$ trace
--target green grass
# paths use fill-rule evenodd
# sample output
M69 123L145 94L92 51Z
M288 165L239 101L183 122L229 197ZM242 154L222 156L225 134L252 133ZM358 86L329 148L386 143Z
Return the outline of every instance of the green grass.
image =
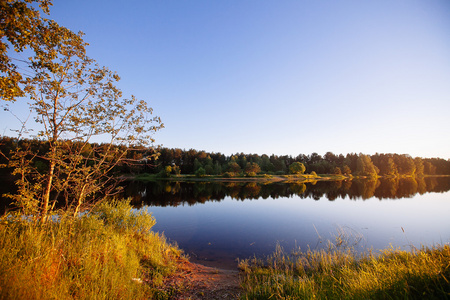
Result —
M161 179L161 178L158 174L154 174L144 173L143 174L139 174L134 177L133 179L143 181L155 181Z
M277 247L276 252L265 260L254 259L241 261L239 266L243 271L241 277L241 284L243 288L242 299L414 299L450 299L450 245L418 249L411 251L403 251L392 249L382 251L376 255L370 252L359 255L350 247L339 247L330 243L328 249L302 252L298 251L289 254L285 253L281 247Z
M144 212L134 213L127 201L101 202L88 214L75 218L63 215L45 224L35 224L20 216L4 216L0 221L0 299L167 299L170 295L170 291L166 292L161 288L163 278L175 271L177 261L183 257L179 249L167 243L164 237L150 230L156 221L150 215Z

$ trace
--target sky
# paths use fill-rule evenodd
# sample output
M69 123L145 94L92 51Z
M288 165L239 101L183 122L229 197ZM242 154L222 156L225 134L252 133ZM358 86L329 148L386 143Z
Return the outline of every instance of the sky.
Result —
M113 1L109 0L54 0L50 18L76 32L84 31L88 55L120 75L121 80L118 84L126 97L133 95L148 102L156 115L161 117L165 127L155 135L156 144L171 148L204 150L209 152L290 155L332 152L336 154L359 153L396 153L414 156L450 158L450 1L446 0L309 1L235 0L180 1L146 0ZM15 124L2 112L2 132L6 135Z

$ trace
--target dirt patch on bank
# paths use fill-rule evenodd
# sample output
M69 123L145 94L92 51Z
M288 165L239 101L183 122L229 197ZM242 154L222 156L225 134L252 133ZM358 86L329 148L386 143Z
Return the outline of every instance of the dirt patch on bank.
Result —
M182 300L187 299L195 300L196 299L238 299L241 291L239 284L239 270L227 270L204 266L186 261L181 264L178 272L166 279L164 284L166 290L171 291L172 295L170 299Z

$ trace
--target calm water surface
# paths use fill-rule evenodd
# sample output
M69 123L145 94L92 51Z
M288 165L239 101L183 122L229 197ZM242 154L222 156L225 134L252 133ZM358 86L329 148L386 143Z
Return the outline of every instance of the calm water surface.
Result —
M135 205L141 209L151 212L157 221L154 230L165 234L168 239L177 243L194 261L213 266L227 268L236 268L236 258L248 258L255 255L261 257L272 253L278 243L288 251L298 245L302 250L324 247L327 239L333 239L341 230L356 239L362 238L356 247L360 249L370 248L381 249L392 246L407 249L424 245L445 244L450 242L450 178L427 178L423 180L404 179L398 180L332 182L319 182L315 184L297 184L215 183L143 183L135 182L128 185L127 192L133 196Z

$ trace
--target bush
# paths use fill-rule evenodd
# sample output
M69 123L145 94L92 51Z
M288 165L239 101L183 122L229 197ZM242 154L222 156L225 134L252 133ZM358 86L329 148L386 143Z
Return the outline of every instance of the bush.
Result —
M150 230L155 223L154 217L144 211L134 212L127 201L114 201L97 204L91 212L79 217L70 217L61 212L58 217L43 224L28 222L20 216L10 215L0 218L0 298L7 299L147 299L163 296L157 287L163 277L176 270L176 259L182 258L180 250L168 244L163 236Z
M226 178L230 178L234 177L234 173L228 172L224 172L226 173L223 173L222 177Z
M342 175L342 172L340 168L339 167L335 167L333 171L333 174L338 175Z
M204 177L206 174L206 170L202 167L201 167L196 170L198 171L195 171L195 176L200 177Z
M304 173L306 169L304 165L305 164L303 164L299 162L294 162L289 166L289 170L291 174L302 174Z
M172 168L171 166L167 166L165 167L158 173L158 177L163 178L167 178L171 176Z

